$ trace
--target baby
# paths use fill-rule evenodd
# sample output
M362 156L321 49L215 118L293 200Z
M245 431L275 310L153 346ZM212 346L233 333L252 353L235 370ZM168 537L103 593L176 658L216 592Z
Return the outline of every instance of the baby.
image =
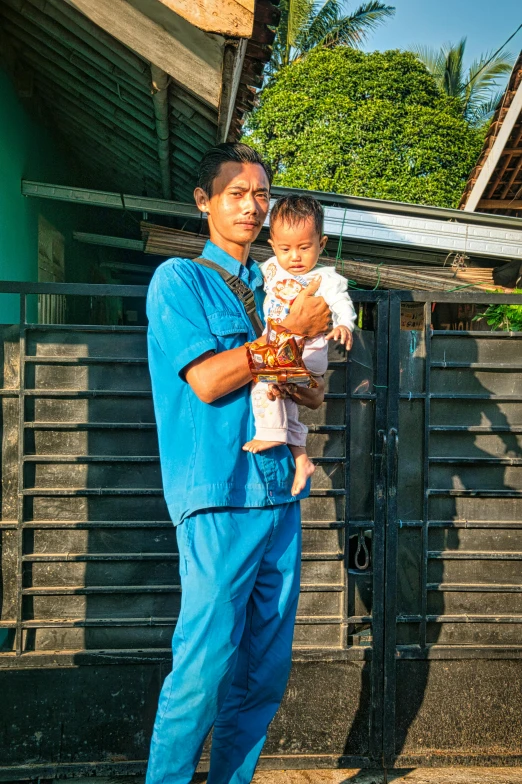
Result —
M347 280L330 267L315 268L328 239L323 233L324 211L318 200L308 196L290 195L278 199L272 208L270 218L270 243L276 255L261 265L266 295L264 303L264 316L279 324L288 314L292 303L299 293L313 280L320 277L320 284L316 294L324 298L332 313L333 331L304 341L303 360L311 376L323 376L328 366L328 340L335 339L349 349L352 344L352 333L357 316L347 289ZM254 385L252 395L256 431L254 439L244 444L243 449L255 453L283 444L288 444L295 461L296 471L292 488L292 495L298 495L315 469L306 452L306 440L308 428L299 421L297 404L289 397L268 399L268 384L260 382Z

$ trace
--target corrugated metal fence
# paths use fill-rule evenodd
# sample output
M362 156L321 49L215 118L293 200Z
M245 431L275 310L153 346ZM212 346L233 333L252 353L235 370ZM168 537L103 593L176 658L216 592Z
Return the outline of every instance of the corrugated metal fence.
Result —
M519 569L522 558L522 334L431 330L432 295L407 292L353 292L353 298L365 311L349 361L333 347L327 378L327 403L317 412L306 412L310 452L318 464L311 498L303 503L302 590L295 635L294 666L287 695L270 733L262 762L265 767L314 767L440 764L455 762L521 763L520 720L522 713L522 588ZM21 324L1 326L2 482L2 597L0 673L4 733L0 772L4 779L90 773L135 773L143 771L160 685L170 666L170 640L179 607L180 593L175 535L162 496L155 428L146 356L145 327L26 324L26 295L59 293L70 296L145 296L144 287L1 283L0 291L21 294ZM401 302L424 302L424 330L400 329ZM436 302L516 301L516 296L436 294Z

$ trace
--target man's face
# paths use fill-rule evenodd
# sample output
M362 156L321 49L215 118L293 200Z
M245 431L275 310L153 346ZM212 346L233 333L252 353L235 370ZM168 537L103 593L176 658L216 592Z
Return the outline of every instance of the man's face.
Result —
M239 245L248 245L257 238L269 210L269 183L266 173L260 164L227 162L221 165L218 176L214 179L210 198L200 187L195 189L195 199L200 210L207 213L211 237Z

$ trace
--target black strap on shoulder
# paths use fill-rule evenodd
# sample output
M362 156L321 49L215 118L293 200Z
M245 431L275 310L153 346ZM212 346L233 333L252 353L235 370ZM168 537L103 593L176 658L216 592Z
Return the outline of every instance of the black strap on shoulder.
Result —
M243 305L257 337L261 336L264 328L262 322L257 313L254 295L251 289L237 276L227 272L224 268L213 262L203 257L199 257L192 260L217 272L231 291L236 295Z

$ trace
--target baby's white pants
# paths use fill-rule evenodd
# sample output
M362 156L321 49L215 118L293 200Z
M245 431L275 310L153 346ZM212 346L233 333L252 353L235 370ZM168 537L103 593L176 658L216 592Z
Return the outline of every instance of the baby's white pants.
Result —
M299 413L297 404L290 398L283 399L277 398L273 401L268 399L268 384L261 382L253 385L252 396L253 410L256 430L255 439L266 441L275 441L295 446L305 447L308 428L299 421ZM321 376L326 372L328 364L328 342L323 334L315 338L305 340L303 352L303 362L312 375Z

